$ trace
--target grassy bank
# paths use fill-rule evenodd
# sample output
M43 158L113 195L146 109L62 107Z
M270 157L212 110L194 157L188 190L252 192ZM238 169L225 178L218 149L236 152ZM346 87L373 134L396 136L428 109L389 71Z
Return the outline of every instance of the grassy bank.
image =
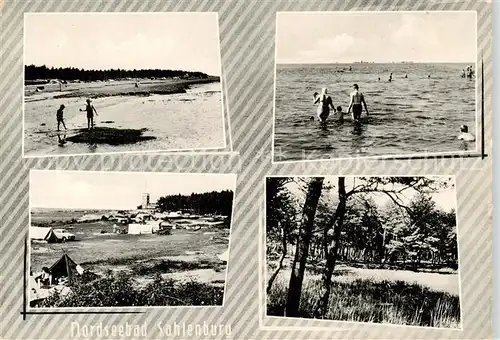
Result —
M458 328L460 324L460 308L459 297L445 292L437 292L418 284L401 281L386 281L374 282L370 280L358 279L352 282L332 282L328 313L322 318L341 321L383 323L403 325ZM311 280L304 283L300 304L299 317L308 318L313 318L315 308L319 299L322 282L318 280ZM284 309L286 302L287 284L285 280L277 280L274 284L270 293L267 298L267 314L273 316L284 316Z
M93 278L87 281L85 277L71 286L72 292L65 296L54 295L43 301L41 307L109 307L132 306L216 306L222 305L224 291L223 287L218 287L195 281L181 282L170 279L163 279L157 275L154 281L141 288L136 283L132 277L126 274L121 273L117 275L110 274L98 279Z

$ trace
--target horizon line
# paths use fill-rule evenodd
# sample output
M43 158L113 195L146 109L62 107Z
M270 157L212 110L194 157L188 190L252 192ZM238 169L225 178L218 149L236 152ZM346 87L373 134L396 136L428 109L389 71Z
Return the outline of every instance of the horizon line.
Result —
M294 65L307 64L386 64L397 63L401 64L402 63L409 64L413 63L414 64L435 63L439 63L443 64L448 63L459 63L463 64L472 63L476 65L477 61L415 61L407 60L409 61L404 60L398 61L366 61L346 61L338 62L340 61L330 62L276 62L276 64L290 64Z

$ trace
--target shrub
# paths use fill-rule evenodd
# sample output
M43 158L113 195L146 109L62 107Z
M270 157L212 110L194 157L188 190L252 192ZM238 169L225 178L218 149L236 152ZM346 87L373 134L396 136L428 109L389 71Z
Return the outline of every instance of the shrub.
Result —
M43 302L41 307L95 307L146 306L169 306L222 305L224 289L195 281L181 282L170 279L163 279L158 273L153 281L142 288L137 288L137 283L129 274L121 273L115 275L108 273L104 277L92 280L88 277L77 281L71 288L72 292L65 296L53 294Z

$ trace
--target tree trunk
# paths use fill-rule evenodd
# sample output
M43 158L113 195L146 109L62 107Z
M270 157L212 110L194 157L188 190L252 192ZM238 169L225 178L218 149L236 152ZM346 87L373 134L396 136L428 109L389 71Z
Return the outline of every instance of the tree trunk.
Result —
M345 177L339 177L338 182L338 188L339 202L333 219L334 223L333 237L327 246L326 258L326 262L322 277L322 288L320 296L320 300L315 310L315 318L323 318L327 315L331 288L331 280L337 259L338 251L340 244L340 239L343 222L346 209L346 203L347 199L345 187Z
M299 234L296 243L296 248L288 290L288 294L285 311L285 316L294 317L298 315L299 306L305 269L310 243L312 237L314 218L322 189L324 178L313 178L309 184L303 211L301 224L299 230Z
M287 241L288 239L287 234L286 227L282 227L281 229L282 233L282 253L278 266L276 270L271 277L268 282L267 289L267 293L269 294L273 283L279 273L279 272L283 267L283 263L286 257L287 253Z

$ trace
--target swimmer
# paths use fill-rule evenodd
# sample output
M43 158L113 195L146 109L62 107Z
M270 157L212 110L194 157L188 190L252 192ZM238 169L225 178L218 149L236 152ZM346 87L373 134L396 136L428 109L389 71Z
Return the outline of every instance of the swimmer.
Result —
M475 138L473 134L469 133L467 125L462 125L460 128L461 133L458 135L457 139L467 141L475 141Z
M330 106L334 111L335 109L331 97L327 95L328 91L327 88L323 88L322 91L321 95L319 95L315 92L313 96L313 104L318 104L317 109L317 116L319 120L323 123L325 122L328 117L330 113Z

